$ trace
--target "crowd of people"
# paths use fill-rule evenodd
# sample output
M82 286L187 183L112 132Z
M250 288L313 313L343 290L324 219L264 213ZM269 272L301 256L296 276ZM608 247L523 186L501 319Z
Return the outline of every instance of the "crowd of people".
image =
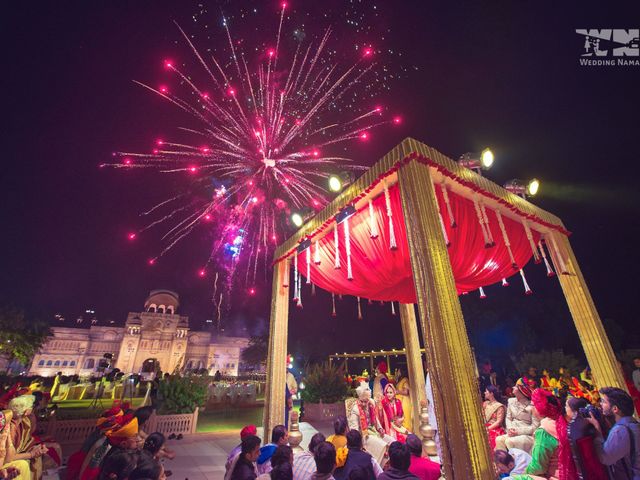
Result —
M517 480L551 479L558 480L640 480L640 425L632 416L640 411L635 384L627 381L629 393L618 388L608 387L597 389L587 368L579 381L563 370L559 379L550 378L546 370L540 378L533 366L513 386L500 387L491 375L481 377L484 401L482 406L489 442L494 454L494 460L501 477ZM636 362L638 375L634 375L640 382L640 357Z

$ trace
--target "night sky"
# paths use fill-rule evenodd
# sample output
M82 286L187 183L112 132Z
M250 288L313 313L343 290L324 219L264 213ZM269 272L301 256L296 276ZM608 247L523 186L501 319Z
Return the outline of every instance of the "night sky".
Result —
M117 150L146 151L158 134L171 133L190 121L164 102L133 84L132 79L153 82L163 77L162 60L168 55L187 55L173 21L189 29L198 3L187 1L82 1L61 2L13 2L3 9L1 33L3 37L3 187L0 194L2 216L0 298L48 320L62 312L68 325L87 308L95 310L102 325L111 318L121 325L128 311L139 309L151 288L170 288L180 293L183 313L190 315L193 328L212 317L211 284L196 275L211 243L205 234L196 234L150 268L146 263L160 245L152 233L132 243L126 240L127 231L140 226L139 213L171 194L174 184L167 177L97 168ZM639 209L637 180L640 92L640 66L586 67L578 64L585 40L574 32L578 28L639 28L640 11L634 2L563 5L547 2L525 5L520 2L456 2L458 6L417 2L354 2L373 21L371 32L387 32L377 46L397 53L386 59L401 76L379 98L404 117L402 128L382 128L367 145L353 144L355 159L368 166L409 135L453 157L491 145L497 161L487 176L500 184L511 178L540 178L543 188L534 203L558 215L573 234L571 240L599 311L617 347L640 347L637 324ZM557 280L548 280L532 266L527 274L535 296L525 297L516 281L508 292L491 286L483 303L472 294L461 298L473 341L484 352L494 343L506 345L523 332L534 330L531 350L560 347L581 353ZM356 321L353 299L341 301L338 320L330 318L330 296L320 293L291 315L291 349L318 357L339 351L402 346L398 319L391 316L388 307L365 306L365 321ZM238 290L225 323L227 332L259 333L268 318L270 285L259 285L255 298ZM292 2L295 11L287 29L292 30L305 10L315 18L306 28L334 26L336 40L344 47L358 42L352 28L343 27L342 11L354 8L352 2ZM218 5L231 12L240 5L256 5L268 32L276 25L278 2L207 3L212 25L219 21ZM311 347L308 337L325 338Z

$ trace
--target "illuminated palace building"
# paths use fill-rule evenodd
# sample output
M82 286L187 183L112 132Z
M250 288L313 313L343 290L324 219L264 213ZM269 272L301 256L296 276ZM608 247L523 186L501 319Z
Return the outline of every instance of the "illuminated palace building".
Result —
M34 358L29 373L35 375L52 376L59 372L68 375L78 374L82 376L94 374L107 353L113 355L112 366L126 373L140 373L144 362L147 366L158 362L162 372L173 372L176 367L192 370L206 368L212 376L217 370L226 375L237 375L241 352L248 344L248 338L216 336L206 331L190 331L187 316L178 315L179 297L177 293L167 290L153 290L145 302L143 312L130 312L124 327L93 325L87 328L52 327L52 334Z

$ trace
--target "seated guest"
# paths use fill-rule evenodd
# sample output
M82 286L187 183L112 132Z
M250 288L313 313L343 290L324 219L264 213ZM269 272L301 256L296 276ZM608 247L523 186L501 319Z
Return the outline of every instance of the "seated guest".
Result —
M271 469L269 473L263 473L256 478L259 480L292 480L293 476L292 472L293 456L293 452L291 447L287 445L279 445L276 449L271 458Z
M81 470L80 475L80 480L94 480L98 477L105 459L121 450L137 450L141 445L141 440L138 435L138 428L137 419L131 413L118 418L116 427L106 432L106 438L100 446L96 448L92 456L87 458L84 463Z
M400 442L405 444L407 436L411 433L404 425L404 415L396 415L391 425L390 436Z
M260 455L257 461L257 468L258 474L269 473L271 470L271 458L278 446L284 445L288 445L288 431L284 425L278 425L273 428L271 438L271 443L263 446L260 450Z
M508 477L512 474L520 474L524 473L526 468L531 461L531 455L519 449L512 449L508 452L501 450L495 450L494 455L494 462L501 478Z
M0 411L0 469L7 471L6 478L18 478L18 480L29 480L31 477L30 460L38 455L44 455L45 449L41 446L34 446L29 453L17 454L11 441L10 431L10 427L12 412L10 411L4 412Z
M409 449L409 447L397 441L395 441L390 444L388 451L390 468L388 469L378 476L378 480L398 480L405 479L418 480L418 477L409 471L409 469L411 462L411 455Z
M99 480L127 480L132 471L136 468L138 461L139 455L132 451L122 450L112 455L106 460L100 473Z
M148 434L145 428L146 424L153 413L153 407L149 406L144 406L146 407L141 407L132 412L137 419L138 423L138 431L139 435L143 440L147 438Z
M512 448L518 448L530 454L534 440L533 436L541 421L533 415L531 403L531 399L532 391L525 378L522 378L517 381L515 391L514 389L515 398L510 398L508 402L506 416L506 435L496 436L496 449L507 451Z
M528 480L541 477L552 480L562 479L573 480L578 478L576 468L571 453L571 449L568 437L566 420L564 416L564 410L559 399L550 392L539 387L533 393L532 398L534 415L541 420L540 427L536 430L534 445L532 451L532 459L526 469L524 474L513 475L509 478L520 480Z
M243 438L241 442L241 451L239 456L233 467L229 470L225 476L225 480L253 480L257 478L255 463L260 454L260 438L254 435L248 435Z
M240 443L230 452L225 465L225 472L228 472L234 462L240 454L242 443ZM240 433L240 440L250 435L257 435L257 430L255 425L248 425L243 428Z
M332 474L335 468L336 454L336 450L334 445L328 442L320 442L314 451L315 462L316 466L316 471L311 478L313 480L335 480ZM297 480L298 480L298 477L293 477Z
M362 436L358 430L349 430L347 434L347 454L345 462L343 466L336 469L333 474L336 480L345 480L349 477L352 470L361 466L366 471L368 480L375 480L382 471L381 467L375 459L368 453L363 451L362 440Z
M296 480L309 480L316 470L316 463L314 453L316 448L320 443L325 442L325 436L321 433L316 433L311 439L308 446L308 451L301 452L294 455L293 466L293 475Z
M141 452L139 456L137 464L133 471L128 475L127 480L166 480L163 467L161 463L146 452Z
M499 390L495 385L490 385L486 387L484 394L485 400L482 405L485 424L489 439L490 448L493 450L496 446L496 438L506 433L503 428L505 416L505 407Z
M334 434L327 437L326 441L333 444L336 450L345 447L347 442L346 438L346 434L348 430L348 425L347 420L345 416L340 415L336 417L333 424L334 430Z
M144 441L143 450L149 452L152 456L158 460L165 458L171 459L175 457L174 453L166 450L166 438L162 433L158 432L154 432L147 436L146 440Z
M596 433L595 428L591 425L587 419L580 415L580 410L586 408L588 404L584 398L579 398L571 397L567 399L565 406L565 414L568 421L568 435L572 453L580 480L607 480L608 478L605 467L601 463L597 456L594 446L594 440Z
M409 449L411 456L409 471L410 472L421 480L439 480L441 473L441 469L439 464L422 455L422 441L414 434L409 434L406 440L406 444Z

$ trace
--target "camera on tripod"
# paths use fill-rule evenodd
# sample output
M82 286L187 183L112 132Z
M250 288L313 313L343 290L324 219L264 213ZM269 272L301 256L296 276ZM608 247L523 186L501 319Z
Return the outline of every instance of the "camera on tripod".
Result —
M98 364L96 370L98 372L103 373L109 369L110 369L112 360L113 360L113 354L111 353L104 353L103 358L99 359Z

